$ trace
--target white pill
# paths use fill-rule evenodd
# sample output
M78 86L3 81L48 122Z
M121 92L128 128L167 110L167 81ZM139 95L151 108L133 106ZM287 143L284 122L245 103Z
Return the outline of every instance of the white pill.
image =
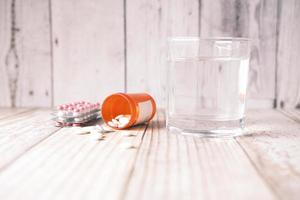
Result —
M129 123L130 119L126 117L123 117L119 119L119 123L122 125L127 125Z
M118 120L114 119L112 119L112 123L116 124L114 125L117 126L120 124Z
M110 121L106 123L108 124L108 125L112 127L116 127L116 125L111 121Z
M95 131L92 131L89 137L93 140L99 140L103 139L103 134L99 133Z
M118 128L123 128L128 124L120 124L119 123Z
M119 119L124 117L124 115L119 115L115 117L116 120L120 120Z
M101 133L107 133L115 131L110 127L104 124L102 125L96 125L96 130Z

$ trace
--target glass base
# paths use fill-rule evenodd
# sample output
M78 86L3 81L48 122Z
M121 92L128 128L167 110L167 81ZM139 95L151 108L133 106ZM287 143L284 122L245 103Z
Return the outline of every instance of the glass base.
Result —
M244 135L246 132L244 128L244 118L241 118L241 119L229 121L205 121L201 122L201 121L197 123L197 128L194 127L190 128L177 126L174 122L173 124L169 122L168 121L167 128L169 133L186 135L200 137L234 137L242 135ZM205 126L201 126L204 125L205 123Z

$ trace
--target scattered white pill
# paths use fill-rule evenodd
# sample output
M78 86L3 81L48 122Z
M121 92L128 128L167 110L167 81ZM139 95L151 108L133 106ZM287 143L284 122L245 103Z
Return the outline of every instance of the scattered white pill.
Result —
M90 134L89 138L90 136L90 139L95 140L99 140L103 139L103 134L95 131L94 131Z
M107 133L115 131L110 127L104 124L102 125L96 125L96 129L101 133Z

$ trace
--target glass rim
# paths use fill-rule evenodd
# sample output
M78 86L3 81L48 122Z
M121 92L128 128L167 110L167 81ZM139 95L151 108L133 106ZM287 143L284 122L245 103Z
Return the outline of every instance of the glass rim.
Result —
M219 41L237 41L246 42L250 42L252 39L245 37L205 37L189 36L185 36L183 37L169 37L167 38L168 42L180 42L197 41L202 41L200 40L207 41L214 41L212 40Z

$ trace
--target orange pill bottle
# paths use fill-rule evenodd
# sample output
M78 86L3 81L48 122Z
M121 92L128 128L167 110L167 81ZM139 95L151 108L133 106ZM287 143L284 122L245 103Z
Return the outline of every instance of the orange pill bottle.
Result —
M101 113L102 113L102 117L105 123L109 126L115 129L125 129L130 127L136 125L148 122L153 118L156 112L156 105L155 101L149 94L143 93L116 93L107 97L102 104ZM130 115L130 119L126 126L119 128L110 126L108 122L109 122L115 118L120 115Z

